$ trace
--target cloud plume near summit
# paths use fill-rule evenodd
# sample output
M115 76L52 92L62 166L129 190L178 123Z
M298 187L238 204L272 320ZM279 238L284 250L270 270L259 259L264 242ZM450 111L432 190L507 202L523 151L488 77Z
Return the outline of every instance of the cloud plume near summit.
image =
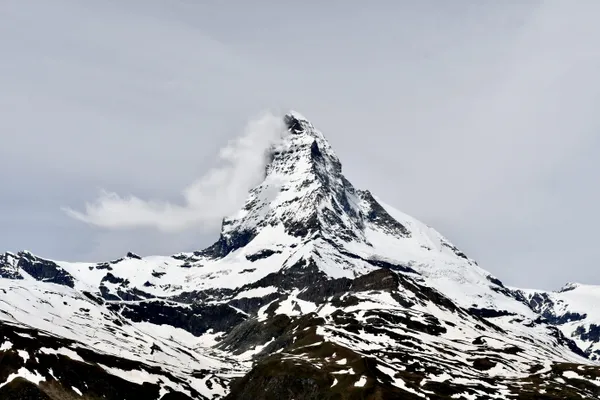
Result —
M260 181L264 174L267 150L285 135L286 131L282 117L266 111L259 117L249 122L242 135L230 141L218 153L218 164L181 191L183 200L180 204L154 199L146 200L132 195L122 196L116 193L103 190L98 198L93 202L86 202L84 212L68 208L63 209L70 217L94 226L109 229L154 228L166 232L174 232L200 226L210 229L221 223L222 218L233 212L242 205L250 189Z

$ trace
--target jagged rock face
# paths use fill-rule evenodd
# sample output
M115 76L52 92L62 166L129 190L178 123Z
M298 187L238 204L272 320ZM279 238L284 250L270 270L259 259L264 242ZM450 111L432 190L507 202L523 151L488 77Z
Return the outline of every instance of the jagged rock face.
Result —
M70 274L57 264L51 261L38 258L28 252L21 252L17 254L19 256L16 267L38 280L54 283L71 287L74 287L74 279Z
M269 151L264 181L251 191L241 211L224 219L219 239L207 249L165 257L141 257L131 252L119 259L100 263L70 263L47 260L25 252L0 256L0 398L9 399L117 398L160 399L343 399L450 398L479 399L532 398L544 392L548 399L598 398L600 370L580 351L581 343L597 339L597 325L578 326L573 333L562 328L574 320L576 310L558 311L559 302L550 295L521 292L506 287L432 228L388 206L370 192L356 189L342 174L342 164L321 132L298 113L285 115L288 134Z
M513 290L514 296L529 304L531 308L542 316L550 323L557 326L565 335L575 341L591 360L600 360L600 314L597 310L596 304L600 304L600 286L574 284L570 283L557 292L549 292L530 290Z
M77 342L45 335L35 330L0 323L0 340L4 345L0 355L0 382L26 369L30 380L16 379L5 385L0 385L0 398L7 400L15 399L65 399L76 398L80 395L86 398L100 398L112 400L130 400L158 398L162 387L158 384L147 383L139 384L131 382L109 373L99 365L123 371L137 371L151 375L163 376L165 381L171 380L184 387L190 393L186 394L174 391L169 394L182 399L202 398L200 394L186 385L184 381L156 367L150 367L139 362L98 353L77 347ZM30 382L33 380L39 381L39 387Z
M354 277L385 265L401 266L402 270L428 274L458 282L472 275L472 266L476 264L434 230L407 216L396 218L368 191L356 190L343 175L340 161L321 132L298 113L289 113L285 118L290 133L271 150L264 181L252 190L244 207L235 215L225 218L219 240L207 250L165 258L144 259L132 253L118 260L96 264L46 262L57 264L53 269L49 264L42 269L49 275L28 267L34 279L49 279L56 283L70 285L72 280L102 293L106 300L135 300L176 295L182 292L215 288L233 288L261 278L280 268L289 268L301 259L314 260L322 272L332 277ZM19 268L11 265L2 268L4 275L16 276ZM238 263L235 259L237 250L243 253L246 263ZM489 277L488 272L477 270L481 281ZM32 264L24 256L18 256L18 263ZM221 267L226 264L241 266L237 268ZM480 299L488 296L472 294ZM436 270L427 271L433 264Z
M265 181L252 190L244 208L237 214L224 220L222 238L232 244L225 249L231 251L248 243L250 238L265 226L283 225L286 233L292 236L305 238L320 235L350 239L365 240L361 233L364 226L364 217L359 204L361 200L356 190L343 176L341 163L323 136L310 122L295 114L290 114L285 117L290 133L282 142L270 150L270 162L266 169Z
M10 253L6 253L1 255L0 256L0 278L11 279L23 279L19 271L19 268L17 264L18 258L14 254Z
M541 292L539 293L535 293L528 297L529 304L533 310L537 312L545 318L551 323L555 325L561 325L566 323L584 320L587 316L587 314L581 314L573 312L565 312L557 314L556 305L548 293Z

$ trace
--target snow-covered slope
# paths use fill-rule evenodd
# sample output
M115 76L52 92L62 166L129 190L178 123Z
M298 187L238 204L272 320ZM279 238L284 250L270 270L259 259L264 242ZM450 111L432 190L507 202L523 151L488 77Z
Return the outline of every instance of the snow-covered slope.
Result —
M0 337L0 345L4 351L15 350L25 363L29 362L30 370L23 365L12 377L35 375L42 381L47 377L58 374L35 360L41 355L63 355L82 363L94 363L110 374L138 384L149 383L157 385L157 390L162 395L172 391L183 393L193 398L202 395L209 398L216 394L226 394L226 386L224 382L232 376L239 376L247 366L210 347L213 343L210 334L198 337L170 326L157 326L144 323L135 323L120 316L117 310L110 310L103 299L88 293L83 293L62 285L31 280L20 281L0 279L0 320L3 328ZM210 374L194 376L194 371L209 370ZM40 340L30 340L42 336L47 345L36 346ZM28 328L14 330L10 327ZM102 355L95 357L91 352Z
M574 340L577 344L591 359L600 360L600 286L571 283L556 292L548 292L536 290L516 289L516 293L520 294L527 299L532 309L548 319L550 323L557 325L566 336Z
M530 312L526 306L496 291L499 282L432 228L378 201L370 192L357 190L342 174L341 163L320 131L296 112L285 116L291 133L272 149L264 181L251 191L244 207L236 214L224 219L221 237L213 246L201 252L165 257L139 257L131 253L122 259L100 264L59 262L39 259L26 252L15 255L5 254L2 276L17 277L24 272L48 281L66 279L77 289L96 290L101 287L103 292L121 298L168 296L192 290L215 288L235 288L304 259L313 259L322 271L332 277L354 277L380 267L380 263L389 263L411 269L428 278L428 282L464 306L505 310L526 314ZM53 276L40 275L37 270L48 271L50 267L57 271Z
M542 320L527 295L505 287L435 230L385 204L369 192L356 189L342 174L342 164L321 132L296 112L284 116L289 133L270 150L264 181L254 188L240 211L224 219L219 239L206 250L169 256L140 257L130 252L121 259L100 263L70 263L44 259L27 252L0 255L0 305L1 351L14 361L5 372L0 371L0 390L15 390L21 376L43 392L79 393L90 398L109 396L85 381L73 390L71 379L42 363L45 348L15 339L20 333L55 338L50 350L100 369L106 382L118 379L128 393L144 382L151 387L146 398L219 398L229 393L228 398L321 398L327 392L351 393L378 398L439 398L441 392L459 398L508 398L509 394L547 391L565 394L563 387L582 397L596 395L596 366L553 325ZM582 389L570 383L569 379L594 381ZM298 368L310 379L298 382ZM125 359L135 363L121 369Z

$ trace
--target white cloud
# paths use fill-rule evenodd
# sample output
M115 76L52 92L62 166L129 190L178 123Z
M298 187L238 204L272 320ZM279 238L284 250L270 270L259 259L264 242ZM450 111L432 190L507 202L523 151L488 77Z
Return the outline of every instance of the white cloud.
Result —
M220 222L223 217L233 212L242 205L250 189L259 182L264 174L267 150L286 133L282 118L271 113L266 113L260 117L249 122L243 135L229 142L219 153L219 165L213 168L183 190L183 204L175 204L160 200L145 200L135 196L122 196L114 192L103 191L97 201L85 204L85 211L78 211L68 208L64 209L69 216L86 223L107 229L154 228L167 232L181 231L193 227L201 226L211 229Z

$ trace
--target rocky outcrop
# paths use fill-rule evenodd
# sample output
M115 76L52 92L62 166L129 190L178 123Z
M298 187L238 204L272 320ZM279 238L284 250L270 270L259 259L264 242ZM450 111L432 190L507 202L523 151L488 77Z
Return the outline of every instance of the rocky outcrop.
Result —
M70 287L74 287L74 280L72 276L56 263L51 261L35 257L35 256L28 252L19 252L16 256L16 267L24 271L35 279L42 281L64 285Z
M153 367L137 362L96 352L92 350L80 348L76 342L42 334L36 330L12 326L0 322L0 343L10 343L11 347L0 351L0 383L24 368L29 371L29 376L37 377L39 384L33 383L23 378L17 378L4 385L0 384L0 398L4 400L48 400L81 398L86 399L132 400L168 398L159 396L160 386L152 383L137 384L108 373L106 369L113 368L123 371L135 371L139 374L148 374L165 377L186 387L186 383L175 377L167 374L159 368ZM185 400L205 398L192 388L185 387L193 396L175 392L169 393L170 398ZM63 354L74 354L69 356Z

